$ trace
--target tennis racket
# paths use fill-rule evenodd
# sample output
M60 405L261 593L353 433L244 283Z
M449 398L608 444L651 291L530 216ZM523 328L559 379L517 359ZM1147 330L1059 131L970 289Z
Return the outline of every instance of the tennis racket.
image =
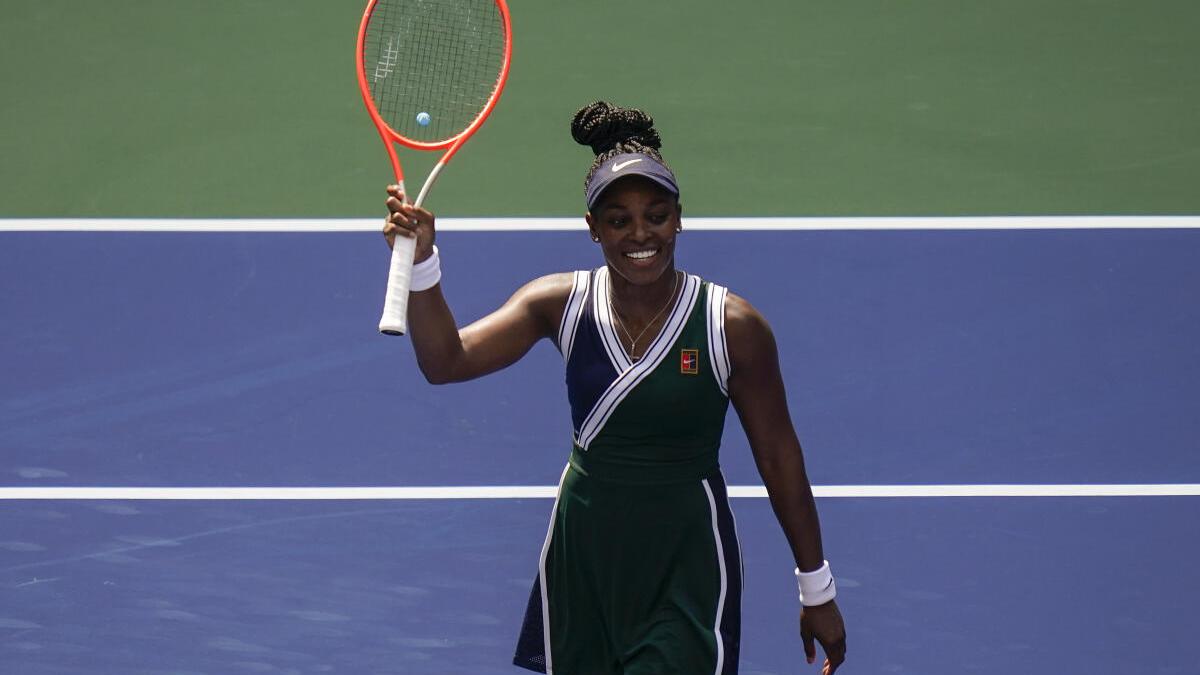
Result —
M403 189L404 177L395 144L422 151L445 151L430 173L413 204L419 208L442 170L468 138L476 132L494 108L506 83L511 57L511 26L506 0L369 0L358 31L356 56L359 85L366 107L382 138L394 171L396 183ZM380 332L402 336L407 330L407 306L416 238L395 237Z

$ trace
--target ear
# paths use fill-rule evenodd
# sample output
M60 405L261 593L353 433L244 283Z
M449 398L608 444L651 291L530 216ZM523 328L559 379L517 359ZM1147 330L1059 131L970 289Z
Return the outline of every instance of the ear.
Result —
M590 211L585 213L585 221L588 226L590 236L593 241L598 243L600 241L599 237L594 228L593 223L592 215Z
M678 202L676 203L677 211L677 218L678 220L675 231L678 233L683 231L682 221L683 207L682 203Z

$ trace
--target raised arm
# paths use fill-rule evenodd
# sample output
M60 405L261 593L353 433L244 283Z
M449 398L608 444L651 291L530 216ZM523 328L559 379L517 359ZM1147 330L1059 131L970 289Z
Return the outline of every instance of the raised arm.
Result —
M775 512L790 545L798 569L802 572L818 570L824 563L819 520L799 441L790 418L774 337L764 317L741 297L729 294L726 307L726 329L730 354L731 370L728 384L730 397L743 426ZM827 656L823 673L831 675L845 658L845 632L841 615L833 600L821 605L804 607L801 617L801 631L809 664L815 660L814 637L820 642Z
M518 290L497 310L460 330L444 297L439 283L426 290L411 292L408 306L409 334L420 368L428 381L436 384L470 380L504 368L518 360L540 339L554 335L571 289L572 274L565 273L546 276L530 282ZM387 204L389 215L384 231L390 246L396 236L416 236L417 242L414 260L418 264L432 257L435 237L435 216L425 209L415 209L406 202L396 186L389 186Z

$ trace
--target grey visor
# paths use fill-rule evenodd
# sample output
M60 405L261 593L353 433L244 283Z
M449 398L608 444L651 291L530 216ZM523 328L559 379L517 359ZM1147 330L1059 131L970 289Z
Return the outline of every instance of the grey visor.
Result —
M679 191L675 177L669 169L651 156L640 153L627 153L612 157L598 167L587 187L586 194L587 209L592 210L604 190L617 180L632 175L639 175L648 178L678 197Z

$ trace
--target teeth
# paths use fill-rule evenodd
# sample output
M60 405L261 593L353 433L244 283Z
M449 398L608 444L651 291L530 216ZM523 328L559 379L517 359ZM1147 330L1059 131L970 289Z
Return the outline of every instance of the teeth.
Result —
M625 253L626 256L635 259L645 259L653 256L657 254L658 249L653 249L649 250L632 252Z

